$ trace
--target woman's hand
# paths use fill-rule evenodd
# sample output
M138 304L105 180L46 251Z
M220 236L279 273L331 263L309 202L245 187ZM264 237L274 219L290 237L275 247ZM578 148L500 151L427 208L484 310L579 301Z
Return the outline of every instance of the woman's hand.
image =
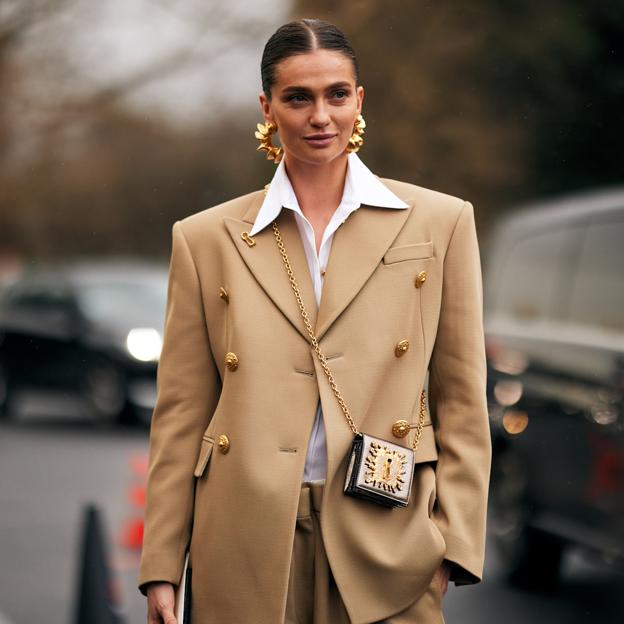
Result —
M175 594L173 585L168 582L153 582L148 585L147 590L147 597L148 611L147 624L178 624L174 613L175 599Z
M443 598L448 589L448 583L450 575L451 569L451 563L444 559L442 563L436 571L435 575L438 581L441 591L442 596Z

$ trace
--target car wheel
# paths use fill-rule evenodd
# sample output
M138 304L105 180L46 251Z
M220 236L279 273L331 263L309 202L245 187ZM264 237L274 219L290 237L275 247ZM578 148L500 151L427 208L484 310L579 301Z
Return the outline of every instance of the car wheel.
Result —
M99 422L110 423L118 421L123 414L126 402L126 392L124 375L113 363L101 360L93 362L88 366L83 379L82 395L89 411Z
M510 450L503 450L494 455L492 465L492 476L490 494L490 527L498 553L503 565L505 575L510 583L527 588L539 589L552 587L558 580L564 546L564 542L556 537L531 526L531 507L528 494L528 478L524 461Z

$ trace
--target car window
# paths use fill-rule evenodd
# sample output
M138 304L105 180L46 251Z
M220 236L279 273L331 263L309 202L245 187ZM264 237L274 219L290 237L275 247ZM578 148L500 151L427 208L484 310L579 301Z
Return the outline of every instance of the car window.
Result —
M624 288L622 288L622 272L624 268L624 219L619 221L608 221L592 223L587 230L580 253L578 268L571 295L569 317L571 322L624 332Z
M167 281L165 273L161 279L157 279L138 281L122 281L81 284L77 291L78 305L87 318L93 321L117 324L124 322L141 325L149 324L159 329L163 327L167 293Z
M569 227L556 230L552 229L531 233L515 242L508 252L498 276L497 291L493 294L495 314L513 318L518 321L528 321L543 318L552 318L558 315L560 307L563 303L561 289L568 266L571 251L580 232L580 227Z
M66 291L51 286L49 287L38 285L29 286L18 286L11 289L7 292L4 301L4 308L10 311L31 311L36 312L57 310L66 308L69 302Z

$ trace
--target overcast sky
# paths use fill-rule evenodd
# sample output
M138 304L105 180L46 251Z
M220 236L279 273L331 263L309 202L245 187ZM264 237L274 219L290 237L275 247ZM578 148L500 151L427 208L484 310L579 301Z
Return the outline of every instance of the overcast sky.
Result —
M184 124L215 115L224 110L258 108L257 96L260 89L259 63L264 43L276 27L289 19L291 0L266 0L262 2L247 0L208 1L204 0L105 0L76 0L65 14L33 31L25 46L25 55L39 64L62 55L67 65L63 79L78 93L106 85L155 65L177 53L185 55L176 65L176 70L141 87L131 94L127 101L148 111L163 113Z

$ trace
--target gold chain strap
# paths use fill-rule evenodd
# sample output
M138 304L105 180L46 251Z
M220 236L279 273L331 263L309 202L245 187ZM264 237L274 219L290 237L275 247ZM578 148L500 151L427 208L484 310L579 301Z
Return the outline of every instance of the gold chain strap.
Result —
M359 433L346 404L336 384L331 371L328 366L325 356L321 351L307 313L291 266L276 222L274 221L272 225L275 235L276 241L286 269L290 283L295 295L305 325L315 351L317 355L331 387L344 414L348 424L354 435ZM416 429L416 435L412 448L416 452L421 436L424 425L425 411L425 389L421 391L420 402L419 419Z

